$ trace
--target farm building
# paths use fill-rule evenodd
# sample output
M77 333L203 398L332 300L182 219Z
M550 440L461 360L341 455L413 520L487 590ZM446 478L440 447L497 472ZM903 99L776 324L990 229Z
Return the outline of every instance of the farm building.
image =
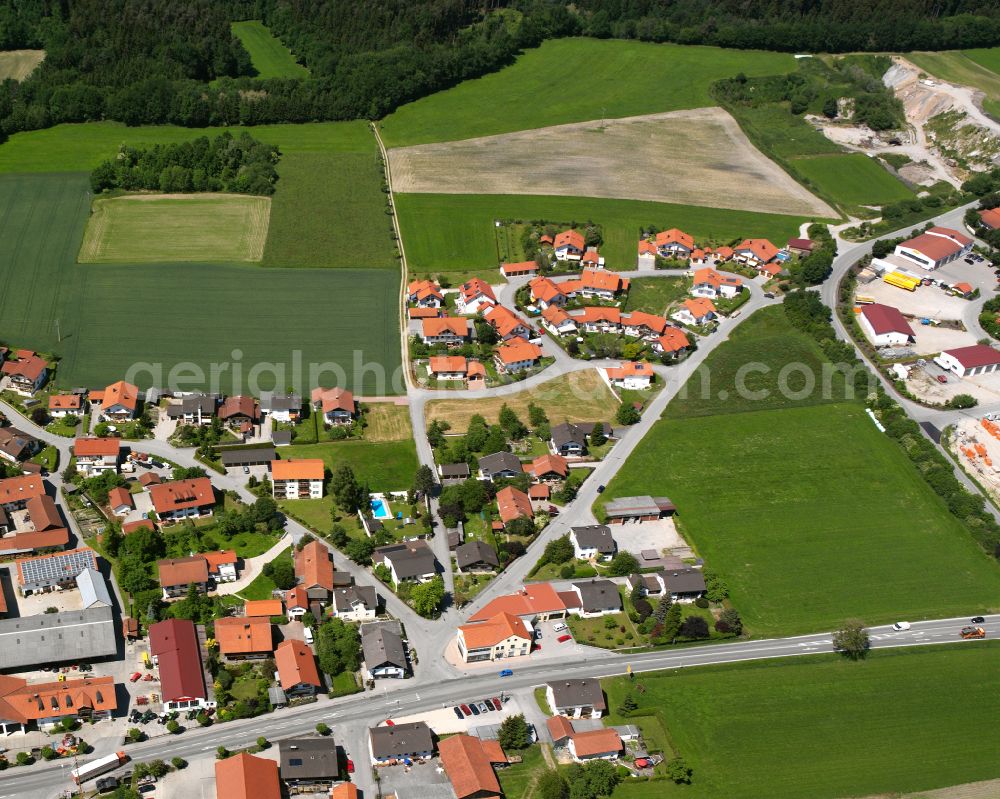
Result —
M899 310L891 306L877 303L872 303L862 307L858 320L862 329L875 346L899 346L913 342L915 338L911 326Z
M635 522L639 523L664 518L674 513L677 509L667 497L640 496L616 498L605 505L604 511L608 524L621 524L627 522Z
M952 262L968 253L972 249L973 239L953 229L941 227L932 227L924 233L902 242L895 247L894 254L930 271Z
M937 364L960 377L968 377L993 373L1000 367L1000 352L987 345L979 344L945 351L934 359Z

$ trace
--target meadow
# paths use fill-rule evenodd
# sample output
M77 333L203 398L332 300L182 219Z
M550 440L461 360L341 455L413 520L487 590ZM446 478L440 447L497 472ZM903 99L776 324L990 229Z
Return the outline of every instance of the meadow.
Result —
M910 189L873 159L861 153L850 154L803 157L792 160L793 167L825 196L830 197L841 206L882 205L914 197Z
M712 82L742 72L749 76L792 72L795 63L792 55L769 52L592 39L555 39L524 53L510 67L403 106L380 123L386 147L464 139L560 124L703 107L714 105L708 90Z
M256 381L260 390L310 383L308 372L296 377L295 363L336 363L348 373L348 386L370 393L393 393L400 388L377 379L381 373L391 376L400 364L397 313L399 277L393 270L303 270L296 273L237 264L76 264L90 205L87 175L50 175L11 175L0 178L0 219L5 220L0 241L0 335L6 343L54 352L62 358L57 379L59 386L100 386L122 377L132 363L151 362L162 365L163 377L177 364L192 363L207 371L212 363L240 362L241 380L224 371L218 390L246 389L253 365L274 363L284 374L261 371ZM378 367L354 378L352 369L356 358ZM139 374L142 386L166 382ZM191 388L212 388L206 383L193 380Z
M238 37L250 55L252 64L260 78L301 78L308 77L309 73L306 67L296 62L295 58L279 39L259 20L233 22L231 28L234 35Z
M908 53L906 57L920 68L933 76L954 84L973 87L984 92L986 96L983 102L983 109L995 117L1000 117L1000 48L986 48L963 51L919 52Z
M372 492L405 491L412 486L414 475L418 467L415 443L411 439L376 443L363 440L353 440L300 445L296 444L280 448L279 457L285 460L295 458L321 458L332 473L339 465L350 465L360 483L367 482Z
M45 50L20 50L0 51L0 80L7 80L22 81L45 59Z
M685 278L641 277L631 279L627 299L623 310L629 311L636 310L662 315L668 306L686 296L691 283Z
M81 263L141 263L193 261L202 262L256 262L261 260L267 236L271 199L267 197L205 194L164 196L143 194L95 200L79 256Z
M641 706L635 714L652 714L669 730L670 742L694 770L693 784L679 787L668 781L626 783L615 790L614 799L652 799L660 797L768 799L835 799L839 797L884 796L956 785L1000 776L995 720L1000 714L1000 699L996 691L975 689L983 684L983 676L1000 670L1000 645L993 643L874 651L864 663L854 663L835 656L817 656L637 675L646 693L633 693ZM632 683L623 677L603 681L611 709L617 707ZM636 723L613 715L609 723Z
M766 238L782 243L797 235L800 223L808 220L801 217L639 201L576 197L421 194L396 194L395 203L411 273L423 275L450 272L477 272L494 279L499 264L494 222L499 219L545 220L557 223L584 223L591 221L603 225L604 241L601 251L610 269L635 270L640 226L658 225L661 229L678 227L693 235L699 243L729 243L744 237Z

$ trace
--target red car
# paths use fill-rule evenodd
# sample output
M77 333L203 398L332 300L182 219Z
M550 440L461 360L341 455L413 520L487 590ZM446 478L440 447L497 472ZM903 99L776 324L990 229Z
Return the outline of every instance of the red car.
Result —
M502 709L502 703L500 699L496 697L495 696L492 700L498 710Z
M558 637L557 641L561 643L564 642L571 640L572 636L569 634L565 634Z
M471 710L468 705L463 704L459 707L465 715L465 716L469 716L472 715Z
M142 675L140 672L135 672L130 675L129 680L133 683L141 679Z
M347 759L346 765L348 774L353 774L355 771L355 767L353 762L351 759Z
M939 383L946 383L949 381L948 380L947 376L943 375L938 375L936 378Z

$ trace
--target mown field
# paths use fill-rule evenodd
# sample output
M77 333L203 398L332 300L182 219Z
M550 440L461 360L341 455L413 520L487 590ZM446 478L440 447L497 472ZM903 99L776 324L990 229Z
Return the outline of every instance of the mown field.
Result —
M292 54L276 36L259 20L233 22L231 28L234 35L238 37L250 55L253 67L261 78L293 78L308 77L309 73L305 67L297 62Z
M9 79L17 81L23 80L45 59L45 50L21 50L0 51L0 81Z
M231 369L223 371L218 390L248 389L252 370L259 390L296 385L311 388L307 364L337 362L355 390L371 393L392 393L400 388L379 378L392 375L400 363L396 308L399 276L392 270L303 270L296 273L235 264L75 264L89 210L90 198L86 174L64 175L9 175L0 179L0 337L7 343L54 352L62 357L58 377L60 386L101 386L121 377L133 363L150 362L162 366L160 379L137 375L140 385L164 385L171 369L186 362L208 372L211 364L239 361L242 377L234 378ZM377 367L354 378L354 358ZM294 364L306 364L297 376ZM205 379L199 387L213 388Z
M849 616L875 623L906 617L955 615L998 606L1000 567L988 558L918 475L897 445L875 429L860 403L844 401L842 389L786 397L779 389L781 368L796 363L817 375L823 367L821 357L811 341L787 327L780 307L756 313L707 359L708 389L703 397L699 374L688 383L687 399L675 399L610 483L599 505L614 497L638 494L667 495L678 505L685 532L701 557L728 582L733 602L755 635L789 634L832 628ZM794 393L805 388L801 376L789 386ZM749 396L737 396L741 373ZM715 501L705 502L705 486L711 486Z
M824 194L843 206L880 205L914 197L911 190L874 160L861 153L847 154L796 158L793 162L794 168L810 181Z
M635 269L640 226L678 227L692 234L699 243L728 243L744 237L764 237L780 244L795 236L805 218L800 217L628 200L616 200L575 197L421 194L397 194L395 200L410 269L415 274L476 271L495 279L498 261L494 221L498 219L544 220L562 223L595 221L603 226L605 243L601 248L609 269Z
M750 799L837 799L841 797L890 796L1000 777L1000 748L995 731L1000 699L982 678L1000 670L1000 646L993 643L875 651L860 665L831 655L637 675L646 692L637 695L641 713L654 714L669 731L671 741L695 772L691 786L677 786L670 782L627 783L615 790L615 799L657 799L663 797ZM615 708L630 685L626 678L604 680L610 708Z
M375 443L363 440L297 445L279 448L279 457L284 460L295 458L321 458L331 472L344 463L351 466L360 482L367 482L373 492L400 490L405 491L411 487L418 464L415 444L411 438L406 440Z
M1000 48L984 48L963 51L917 52L906 54L908 59L931 75L954 84L973 87L987 94L983 104L984 109L995 117L1000 117Z
M143 263L192 261L201 262L256 262L261 260L267 235L271 198L237 195L198 194L194 195L141 195L95 199L79 256L81 263Z
M742 72L748 76L786 73L794 70L794 58L789 54L613 40L581 39L556 39L524 53L510 67L406 105L380 123L386 147L470 138L571 122L630 116L713 105L708 89L712 82Z

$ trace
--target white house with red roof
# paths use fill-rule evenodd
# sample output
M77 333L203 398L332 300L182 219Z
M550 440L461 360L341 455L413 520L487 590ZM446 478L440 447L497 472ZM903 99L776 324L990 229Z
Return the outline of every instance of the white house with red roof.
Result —
M0 368L0 372L7 380L9 388L20 395L30 397L44 384L48 374L48 363L33 351L20 349L16 352L16 359L5 361Z
M432 281L428 280L416 280L409 284L407 290L407 298L409 303L424 308L439 308L444 302L444 298L438 285Z
M542 349L534 344L520 339L499 345L495 352L494 359L498 371L506 373L512 373L526 370L537 364L542 356Z
M460 286L456 300L456 310L463 315L474 315L484 311L497 304L496 296L491 286L480 278L473 278Z
M612 386L630 390L641 390L649 388L654 375L653 366L647 362L624 361L618 367L609 367L604 370Z
M532 301L540 308L544 310L550 306L565 306L568 298L559 285L547 277L535 277L529 284Z
M439 380L465 380L468 370L468 359L462 356L433 356L429 358L429 372L432 377Z
M690 292L694 297L701 297L714 300L721 296L725 298L735 298L743 289L742 281L739 276L729 273L721 273L709 267L696 270L693 278L693 282Z
M442 344L449 346L459 346L469 340L471 336L471 325L468 319L460 317L444 317L421 320L421 338L427 345Z
M515 313L505 306L497 305L486 313L484 318L496 331L501 340L508 341L515 338L530 339L532 335L532 328Z
M86 437L74 439L73 450L76 469L86 476L94 476L110 471L117 472L121 454L121 438L104 438Z
M342 425L350 425L355 417L357 411L353 393L349 390L341 388L335 388L325 389L317 386L311 393L311 399L313 407L322 413L324 421L327 426Z
M671 356L675 358L687 350L690 346L690 342L683 330L673 327L668 327L664 332L653 344L653 350L658 354Z
M84 398L82 394L74 393L69 394L50 394L48 411L51 418L64 418L68 416L80 416L83 411Z
M969 346L945 351L934 359L935 363L960 377L967 377L983 375L992 373L1000 369L1000 351L987 345L977 344Z
M712 300L697 297L684 300L681 308L671 315L673 319L683 324L698 326L708 323L717 317L717 310Z
M585 239L582 233L574 229L570 229L557 234L554 240L553 247L556 259L559 260L578 260L583 256L585 249Z
M900 311L894 307L881 304L874 303L863 306L858 317L859 325L875 346L901 346L915 341L914 333L909 323Z
M93 391L90 395L91 404L100 405L100 415L102 419L111 422L125 421L136 417L139 408L138 387L122 380L109 385L102 391Z
M605 258L600 256L597 248L592 247L588 247L580 259L581 266L588 268L604 268L605 264Z
M687 259L695 248L693 236L675 228L667 230L657 233L654 240L657 252L661 257Z
M767 239L745 239L733 249L733 259L740 262L756 268L759 272L761 267L774 261L779 253L779 249Z
M925 232L915 237L902 242L896 246L894 254L903 258L929 271L933 270L964 256L971 250L973 242L971 238L951 228L932 227Z
M647 239L641 239L638 244L636 269L641 270L654 270L656 265L656 260L658 253L656 245L654 242Z

